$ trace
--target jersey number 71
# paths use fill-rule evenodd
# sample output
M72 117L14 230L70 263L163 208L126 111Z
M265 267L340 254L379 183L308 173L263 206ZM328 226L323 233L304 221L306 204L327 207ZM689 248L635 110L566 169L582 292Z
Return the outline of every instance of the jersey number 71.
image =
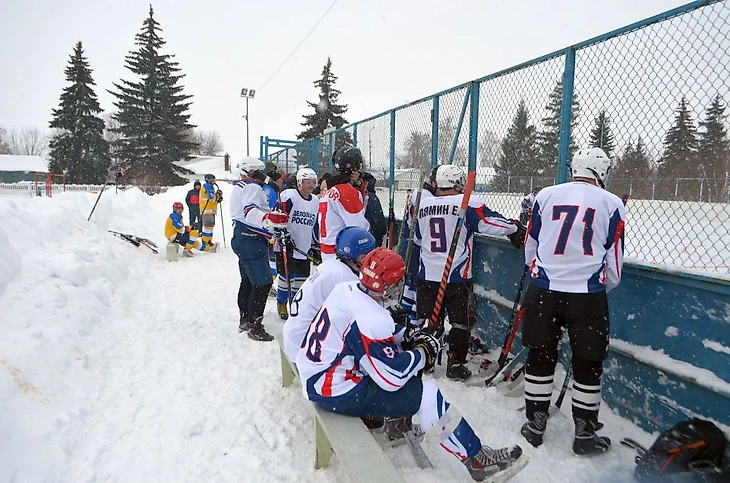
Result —
M577 216L581 208L576 205L554 205L552 212L552 221L559 221L565 214L554 250L554 255L564 255L569 237ZM584 225L582 237L582 244L584 255L589 256L593 255L592 241L594 232L592 227L595 215L595 209L590 207L585 209L582 221Z

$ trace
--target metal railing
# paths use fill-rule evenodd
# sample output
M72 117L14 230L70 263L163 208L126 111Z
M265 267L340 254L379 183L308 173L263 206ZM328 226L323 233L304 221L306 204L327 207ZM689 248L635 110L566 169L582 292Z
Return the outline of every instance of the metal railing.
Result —
M513 67L449 89L346 126L297 146L299 159L319 171L331 170L332 148L348 140L362 149L366 169L381 180L381 187L398 186L396 171L411 167L424 172L439 163L453 163L478 172L477 188L490 192L482 196L490 207L510 217L519 212L520 198L534 187L569 181L569 158L579 146L599 146L609 153L615 164L608 189L619 195L629 193L626 255L638 261L698 269L720 274L730 274L730 143L727 104L730 100L730 0L700 0ZM408 190L398 189L388 193L388 205L398 213Z

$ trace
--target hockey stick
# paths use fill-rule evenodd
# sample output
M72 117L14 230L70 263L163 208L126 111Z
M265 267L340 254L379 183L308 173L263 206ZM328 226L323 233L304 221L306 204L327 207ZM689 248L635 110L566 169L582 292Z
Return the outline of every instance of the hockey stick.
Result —
M437 327L446 289L459 239L466 217L466 211L475 180L476 175L475 171L468 172L465 190L462 197L459 214L457 221L455 230L445 264L434 305L432 313L429 320L429 327L433 333L442 328ZM422 189L419 193L421 195ZM420 205L420 198L418 201Z
M408 190L407 196L402 218L398 233L397 244L393 250L398 254L401 245L404 233L405 220L407 215L410 199L413 190Z
M280 247L283 260L286 284L287 284L287 295L289 306L291 306L292 298L291 284L290 282L288 266L288 260L286 243L282 243L282 239L285 238L288 233L287 229L283 228L280 232L281 234L278 240ZM280 208L282 212L286 212L284 204L281 199L281 192L277 192L279 208Z
M159 254L156 248L149 244L146 239L141 238L134 235L117 232L109 231L114 235L124 240L137 247L144 246L149 249L155 254Z
M224 248L227 248L226 243L225 230L224 225L225 227L225 222L223 218L222 203L222 199L221 201L218 205L218 211L220 212L221 218L221 226L223 238L223 242ZM222 192L216 182L214 185L215 186L217 191L221 191Z
M132 237L138 240L143 241L147 244L155 248L159 248L156 243L149 239L130 234L119 232L112 230L106 230L109 232L113 234L120 235L124 235Z
M409 231L409 236L406 247L405 258L405 273L408 274L410 269L411 261L411 254L414 241L416 226L423 190L422 187L417 193L415 203L413 206L413 212L410 220ZM398 305L402 305L403 294L405 289L405 284L399 294ZM426 175L424 173L421 178L421 184L423 184ZM410 200L410 195L406 203L406 211ZM405 223L405 214L402 223Z
M507 362L508 357L522 317L523 309L519 306L519 302L521 299L525 280L528 270L528 266L524 265L523 271L521 275L517 293L514 301L510 319L510 323L509 330L505 336L502 348L497 363L496 371L492 377L486 381L487 386L497 375Z
M105 183L101 189L94 205L93 206L91 211L87 219L87 223L90 219L94 212L104 191L107 184L105 181Z
M550 416L551 416L559 412L565 397L570 381L572 377L572 363L566 372L562 387L557 400L554 406L550 407L548 412Z

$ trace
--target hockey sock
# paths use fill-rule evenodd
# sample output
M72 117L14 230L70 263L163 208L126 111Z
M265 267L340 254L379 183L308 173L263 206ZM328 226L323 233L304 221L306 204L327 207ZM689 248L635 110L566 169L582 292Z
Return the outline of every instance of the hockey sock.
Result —
M446 341L449 345L448 349L453 355L455 361L464 362L468 353L470 336L471 332L470 328L462 325L452 324L450 331L446 338Z
M532 419L534 412L539 411L547 412L551 402L554 380L554 373L557 362L558 356L557 350L536 349L532 348L529 351L526 363L525 380L525 393L526 415L528 419Z
M590 361L579 357L574 354L572 359L572 363L574 378L572 396L572 407L574 417L591 421L597 421L601 397L601 381L603 370L602 361Z
M238 305L240 313L248 313L248 301L253 287L248 279L249 278L242 278L239 288L238 297Z

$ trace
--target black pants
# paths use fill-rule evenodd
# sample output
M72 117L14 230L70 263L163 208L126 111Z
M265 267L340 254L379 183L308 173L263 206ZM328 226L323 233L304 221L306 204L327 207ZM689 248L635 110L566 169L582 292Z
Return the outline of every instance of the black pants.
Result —
M438 327L443 328L444 319L447 314L452 327L445 340L449 345L448 350L453 353L454 361L465 361L468 352L470 335L472 328L475 324L475 299L472 282L464 283L451 283L447 285L438 319ZM440 283L422 280L418 280L417 293L417 315L419 319L429 319L433 312Z
M528 419L536 411L548 411L553 387L553 377L558 358L558 347L563 329L567 330L572 351L573 387L573 416L585 419L597 420L600 403L600 388L603 369L602 363L607 356L610 328L609 313L606 293L569 293L552 291L530 284L523 303L522 340L524 345L529 348L526 371L526 405Z
M198 206L192 207L189 205L189 219L191 228L200 230L201 228L199 225L201 221L200 216L200 210Z

